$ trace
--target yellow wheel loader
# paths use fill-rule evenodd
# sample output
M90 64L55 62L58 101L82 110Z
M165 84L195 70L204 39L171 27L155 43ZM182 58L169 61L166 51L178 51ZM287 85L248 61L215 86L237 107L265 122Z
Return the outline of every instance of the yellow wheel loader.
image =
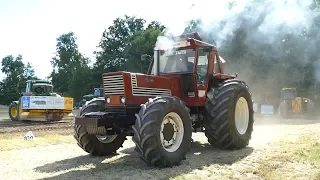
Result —
M280 116L284 118L289 118L298 115L302 115L302 116L307 118L311 118L315 117L316 114L314 101L308 98L302 97L297 97L297 95L296 88L282 88L281 93L281 101L279 109L280 113Z
M53 92L53 87L51 83L45 80L28 80L26 83L26 88L25 92L21 93L21 96L18 101L14 101L10 104L9 109L9 116L12 121L25 120L37 120L58 121L62 119L71 115L73 108L73 98L67 97L62 97L56 93Z

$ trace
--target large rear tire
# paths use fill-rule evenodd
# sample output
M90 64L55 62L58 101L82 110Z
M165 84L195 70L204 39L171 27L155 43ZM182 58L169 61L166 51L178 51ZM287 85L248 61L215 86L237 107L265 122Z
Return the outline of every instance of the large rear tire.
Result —
M233 80L228 80L221 83L216 86L211 88L207 94L207 100L205 106L205 134L208 139L209 143L216 147L223 149L241 149L247 146L249 143L253 129L254 118L253 117L253 105L251 95L249 91L248 87L243 81L232 79Z
M189 110L179 98L171 96L161 96L153 99L149 99L149 101L142 105L139 114L136 114L136 122L133 127L134 133L133 141L135 142L137 151L142 159L149 164L158 167L170 167L179 164L182 160L186 158L186 154L191 146L192 128L191 118L189 112Z
M20 119L19 116L19 108L17 104L15 103L11 103L9 106L9 116L12 121L18 121Z
M115 154L117 150L121 147L124 142L126 138L125 134L121 133L117 135L113 136L100 136L92 134L88 134L87 127L88 126L78 125L74 125L74 137L77 141L77 143L82 149L88 153L89 153L94 156L101 156ZM99 107L96 103L92 103L85 106L78 112L78 115L82 116L87 113L91 112L95 112L99 111Z

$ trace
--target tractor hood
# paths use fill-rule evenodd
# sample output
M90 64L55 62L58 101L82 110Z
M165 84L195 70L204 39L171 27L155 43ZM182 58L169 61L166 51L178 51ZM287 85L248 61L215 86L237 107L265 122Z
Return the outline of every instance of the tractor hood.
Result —
M104 95L106 99L107 104L114 105L132 105L136 106L144 103L150 98L157 97L155 96L165 95L181 97L181 96L188 97L192 97L196 93L190 90L191 84L194 79L194 75L186 74L172 74L157 76L150 75L138 73L122 72L118 72L114 73L103 73L103 79Z

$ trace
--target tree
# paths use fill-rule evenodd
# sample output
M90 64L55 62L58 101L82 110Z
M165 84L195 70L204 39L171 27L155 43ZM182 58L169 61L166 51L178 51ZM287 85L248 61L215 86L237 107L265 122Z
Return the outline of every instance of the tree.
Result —
M53 65L53 70L50 76L51 79L56 91L66 96L71 96L75 98L75 100L79 100L81 98L81 94L85 93L90 86L91 72L90 68L88 65L89 59L81 54L78 49L78 45L76 43L77 39L72 31L62 35L57 38L56 51L56 56L52 58L51 64Z
M145 20L140 18L132 17L125 15L124 18L118 18L113 21L113 25L108 28L109 29L104 31L100 42L98 47L100 47L100 51L95 52L96 56L97 56L95 66L100 72L98 73L102 73L102 69L109 71L116 71L119 69L123 69L126 61L126 55L124 52L126 46L128 45L129 41L128 42L129 37L133 35L137 31L142 31L144 27Z
M35 72L32 66L28 61L27 64L25 66L23 75L26 81L27 80L35 80L39 79L39 78L35 76Z
M12 101L17 100L20 96L20 92L24 91L25 85L26 80L31 79L37 79L37 77L35 77L34 70L31 64L30 63L24 64L22 60L22 55L18 55L17 57L13 57L12 55L8 55L2 59L1 65L2 65L1 71L6 75L6 77L0 84L0 104L4 104L7 105L11 103Z
M150 63L150 61L141 61L141 56L142 54L146 54L153 55L153 46L156 42L159 35L163 35L163 33L160 27L160 29L154 29L149 28L144 31L138 31L133 35L129 38L129 43L125 50L127 57L126 56L127 61L125 65L125 70L129 71L130 72L134 72L147 73L148 68Z
M94 77L97 86L101 85L101 74L105 72L125 71L146 72L148 66L146 65L150 62L141 62L140 59L141 55L145 53L152 54L152 45L156 42L158 35L165 32L166 28L165 26L156 21L153 21L146 25L145 26L146 21L144 19L138 18L134 16L129 16L125 15L124 18L116 18L113 22L113 24L104 31L98 47L101 49L95 52L96 56L96 61L94 64Z

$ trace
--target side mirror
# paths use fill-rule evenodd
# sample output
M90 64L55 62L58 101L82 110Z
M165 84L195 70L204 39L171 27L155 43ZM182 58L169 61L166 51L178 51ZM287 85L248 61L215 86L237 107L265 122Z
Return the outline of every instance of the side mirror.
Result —
M151 56L147 54L143 54L142 56L141 54L141 61L146 61L151 59Z

